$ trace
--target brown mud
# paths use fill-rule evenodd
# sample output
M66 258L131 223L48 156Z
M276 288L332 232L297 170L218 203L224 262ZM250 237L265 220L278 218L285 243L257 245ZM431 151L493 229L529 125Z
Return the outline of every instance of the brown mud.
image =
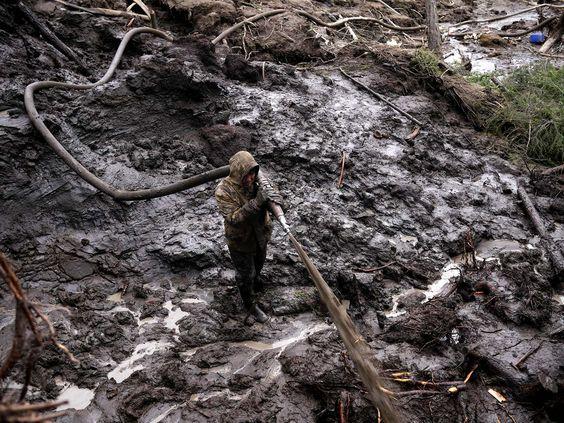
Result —
M389 380L397 372L408 372L411 381L388 381L387 388L398 393L394 401L406 422L503 422L556 421L564 380L562 366L563 295L546 252L517 200L517 182L529 187L555 241L564 247L563 210L554 185L537 182L529 186L529 174L489 149L496 141L477 131L454 106L393 59L407 56L399 47L381 45L396 35L366 26L353 27L370 42L351 44L346 31L327 30L294 15L255 23L244 40L242 30L214 48L209 41L229 25L263 10L289 4L316 13L349 16L386 11L382 3L353 1L266 2L257 10L244 1L164 0L147 3L156 9L161 27L176 36L172 43L145 35L133 40L111 82L86 93L46 91L37 95L38 109L52 131L89 169L118 187L135 188L155 186L224 165L232 153L246 148L265 166L286 199L288 222L337 295L348 302L349 312L374 350L374 361ZM0 247L11 259L31 299L41 302L63 341L81 362L77 367L49 347L36 364L28 400L69 398L69 413L61 422L299 421L337 422L343 406L350 421L377 421L377 417L303 266L280 230L276 229L263 275L265 287L260 302L273 318L264 326L247 319L237 292L211 184L167 197L135 203L117 203L80 180L33 130L22 105L25 85L41 79L81 81L87 76L38 35L10 1L0 5L0 155L1 202ZM127 19L93 16L44 1L30 2L36 12L92 68L94 81L104 73L125 30ZM414 124L341 76L339 65L427 125L412 139ZM3 288L0 292L0 357L7 352L13 324L13 300ZM407 26L423 23L421 1L387 1L406 16L393 22ZM470 2L461 2L458 12L441 5L440 19L455 21L474 17ZM12 380L0 387L4 400L16 397L24 375L16 371ZM462 381L474 370L467 382L456 394L447 394L448 385L423 386L415 381ZM125 2L84 0L81 6L124 8ZM342 153L347 152L343 187L337 188ZM421 34L403 40L403 47L415 47ZM488 390L499 392L507 401L499 402ZM520 364L518 360L540 344L539 348Z

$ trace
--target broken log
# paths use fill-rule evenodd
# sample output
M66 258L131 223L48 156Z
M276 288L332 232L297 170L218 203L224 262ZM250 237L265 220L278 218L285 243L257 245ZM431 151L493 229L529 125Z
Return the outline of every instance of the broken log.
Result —
M543 4L520 10L511 14L498 16L492 18L482 19L469 20L457 23L450 25L451 28L469 24L478 23L487 23L506 19L510 17L516 16L534 10L545 7L560 9L564 8L564 5Z
M424 124L412 116L408 113L396 106L380 94L376 92L344 71L342 68L339 68L340 72L346 77L352 81L359 86L363 88L369 92L381 101L385 102L388 105L393 109L418 125L422 127Z
M528 29L521 31L512 33L508 32L498 32L497 35L503 37L520 37L542 28L554 21L557 17L551 17Z
M556 43L560 41L564 32L564 13L562 13L560 17L557 25L550 37L546 41L539 50L539 53L547 53Z
M441 50L441 36L438 25L438 18L437 13L436 0L426 0L426 18L427 28L428 46L431 51L433 51L442 57Z
M521 200L524 207L534 227L545 243L552 262L556 270L556 274L560 275L564 274L564 258L558 248L548 234L544 224L533 203L523 186L519 185L518 188L518 196Z
M88 74L92 73L91 72L78 56L65 44L42 22L39 19L32 10L27 7L21 0L18 4L19 9L27 20L39 31L44 38L62 53L77 64L81 70Z

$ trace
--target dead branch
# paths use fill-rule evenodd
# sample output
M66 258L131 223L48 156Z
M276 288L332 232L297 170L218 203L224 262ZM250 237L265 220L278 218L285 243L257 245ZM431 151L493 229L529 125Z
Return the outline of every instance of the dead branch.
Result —
M418 125L422 127L424 126L424 124L412 116L408 113L396 106L380 94L376 92L370 88L366 85L354 78L348 74L341 68L339 68L340 72L346 77L352 81L359 86L363 88L369 92L381 101L385 102L388 105L393 109Z
M542 28L551 23L557 18L555 17L551 17L530 28L526 30L521 31L512 33L506 32L499 32L496 34L502 37L520 37Z
M355 17L351 17L340 19L334 22L325 22L307 12L297 9L292 10L297 14L306 18L312 21L318 25L323 26L330 28L334 28L342 26L349 22L362 21L369 22L373 22L383 27L396 31L401 31L405 32L412 31L417 31L427 28L424 26L400 27L400 26L389 24L379 19L371 17L365 17L361 16Z
M27 7L21 0L18 4L18 8L28 21L41 33L44 38L62 53L77 64L81 70L88 74L90 74L89 70L76 53L65 44L42 22L39 19L32 10Z
M541 347L545 340L541 340L537 346L532 348L520 359L514 364L513 365L515 368L520 370L523 363Z
M552 35L546 41L539 50L539 53L547 53L553 46L555 44L560 41L564 32L564 13L562 13L560 17L557 25Z
M241 27L247 24L269 17L282 14L286 12L286 9L276 9L269 11L265 12L255 15L240 22L232 26L224 31L214 39L210 42L214 45L217 44L232 33Z
M66 414L66 412L62 411L49 414L40 415L39 413L49 411L67 403L67 401L52 401L48 402L31 404L27 403L13 404L0 404L0 421L5 422L48 422L53 420Z
M523 186L519 185L518 188L518 196L521 200L524 207L536 230L547 245L547 248L551 258L551 260L556 270L557 275L564 273L564 258L561 252L554 244L547 232L545 226L532 201Z
M0 275L4 279L16 301L16 310L14 336L11 350L0 369L0 381L6 377L23 355L26 342L26 330L28 327L34 336L33 341L35 344L28 356L26 368L26 382L22 391L22 396L24 396L27 389L27 385L31 376L31 371L37 354L41 349L46 341L52 344L65 353L71 362L78 363L78 361L67 348L58 341L56 331L46 315L42 313L36 305L30 302L22 288L20 282L8 261L4 255L0 252ZM48 333L45 336L40 330L37 323L37 319L43 322L48 329Z
M531 11L537 9L545 7L560 9L564 8L564 5L541 4L541 5L534 6L526 9L524 9L508 15L498 16L492 18L472 20L469 20L457 23L450 26L451 28L469 24L480 23L487 23L501 20Z
M149 16L127 11L123 11L103 8L89 8L80 6L67 2L63 0L53 0L67 7L89 13L95 15L107 16L112 17L120 17L137 18L142 19L147 21L151 20Z

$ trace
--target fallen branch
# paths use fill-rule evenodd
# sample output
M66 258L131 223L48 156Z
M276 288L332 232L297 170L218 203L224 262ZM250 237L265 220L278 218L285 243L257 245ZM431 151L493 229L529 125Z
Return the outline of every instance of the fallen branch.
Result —
M34 336L34 340L37 346L42 346L46 340L62 351L69 359L72 363L78 363L78 361L67 348L58 341L56 332L52 324L44 313L43 314L34 303L30 302L22 288L20 282L8 261L4 255L0 252L0 276L4 279L16 301L16 311L14 337L11 350L0 369L0 380L4 379L22 356L25 342L25 331L28 326ZM37 323L38 318L47 325L48 333L46 336L39 330ZM28 369L33 364L29 363Z
M367 268L363 268L355 269L358 271L366 273L370 273L378 271L390 266L396 263L396 261L393 261L379 267Z
M376 92L370 88L366 85L354 78L348 74L341 68L339 68L340 72L346 77L375 96L375 97L384 102L396 111L422 127L424 126L424 124L412 116L408 113L396 106L380 94Z
M145 20L150 22L150 16L127 11L122 11L110 9L102 8L89 8L69 3L63 0L53 0L67 7L89 13L95 15L107 16L114 17L120 17L137 18Z
M217 44L232 33L241 27L247 24L269 17L281 14L286 12L286 9L276 9L269 11L265 12L255 15L240 22L232 26L224 31L214 39L210 42L214 45Z
M526 360L533 354L543 345L544 341L545 340L541 340L537 346L533 348L532 348L520 359L514 364L513 365L516 369L521 370L521 367Z
M23 2L19 2L18 7L27 20L42 34L44 38L62 53L77 64L81 70L90 75L90 71L78 56L78 55L65 44L42 22L39 19L32 10L27 7Z
M532 201L523 186L519 185L518 188L518 196L521 200L523 205L537 232L545 242L553 264L556 269L557 275L562 275L564 272L564 258L558 248L554 244L551 238L549 237L543 222Z
M518 32L513 33L507 32L501 32L497 33L498 36L505 37L520 37L542 28L554 21L557 17L551 17L530 28L529 29Z
M545 7L561 9L564 8L564 5L542 4L518 11L514 13L507 15L484 19L470 20L465 21L454 24L450 26L451 28L469 24L478 23L487 23L506 19L510 17L516 16L530 11Z
M365 17L361 16L355 17L351 17L340 19L334 22L325 22L316 17L309 13L295 8L294 12L299 15L304 17L312 21L318 25L330 28L334 28L342 26L349 22L363 21L366 22L372 22L391 30L404 32L424 30L427 26L422 26L402 27L390 24L387 23L379 19L371 17Z
M51 410L68 403L67 401L52 401L48 402L30 404L26 403L14 404L0 404L0 422L47 422L52 421L59 417L66 415L66 411L62 411L49 414L40 415L39 413Z

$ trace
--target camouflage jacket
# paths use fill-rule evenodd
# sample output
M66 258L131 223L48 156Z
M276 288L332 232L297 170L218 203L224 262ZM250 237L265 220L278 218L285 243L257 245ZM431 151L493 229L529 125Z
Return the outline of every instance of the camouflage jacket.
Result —
M265 248L271 236L272 230L272 223L268 212L265 207L258 207L254 201L257 191L257 183L250 189L245 189L242 184L243 177L259 166L251 154L245 151L239 151L230 160L230 175L221 181L215 191L215 195L219 209L224 219L224 226L225 234L229 248L239 252L252 253Z

